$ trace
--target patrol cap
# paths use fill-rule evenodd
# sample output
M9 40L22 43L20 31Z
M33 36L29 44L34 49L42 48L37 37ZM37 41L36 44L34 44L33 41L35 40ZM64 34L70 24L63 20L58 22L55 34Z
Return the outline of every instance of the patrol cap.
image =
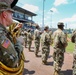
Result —
M0 2L0 13L4 11L8 11L6 10L13 12L15 11L12 9L11 8L9 4L8 6L8 4L4 2Z
M39 28L39 25L36 25L36 28Z
M64 26L64 23L62 22L58 22L58 24L56 25L60 26Z
M22 35L24 35L24 32L19 33Z
M0 2L4 2L11 6L12 9L16 4L17 4L18 0L0 0Z
M50 27L46 26L45 25L44 30L49 29L49 28Z
M31 30L32 29L28 29L27 32L30 32Z

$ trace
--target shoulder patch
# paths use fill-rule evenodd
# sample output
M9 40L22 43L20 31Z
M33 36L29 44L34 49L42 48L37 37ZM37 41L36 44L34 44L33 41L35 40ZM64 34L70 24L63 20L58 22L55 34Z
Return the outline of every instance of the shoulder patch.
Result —
M8 48L10 44L10 41L8 39L4 40L4 42L2 44L2 45L4 48Z

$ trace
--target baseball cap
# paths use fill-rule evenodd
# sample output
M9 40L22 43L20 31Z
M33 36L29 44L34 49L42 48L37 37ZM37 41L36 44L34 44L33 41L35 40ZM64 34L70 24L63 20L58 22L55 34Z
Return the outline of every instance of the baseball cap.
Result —
M13 12L15 11L12 9L11 8L9 4L8 6L8 4L4 2L0 2L0 13L4 11L8 11L6 10Z

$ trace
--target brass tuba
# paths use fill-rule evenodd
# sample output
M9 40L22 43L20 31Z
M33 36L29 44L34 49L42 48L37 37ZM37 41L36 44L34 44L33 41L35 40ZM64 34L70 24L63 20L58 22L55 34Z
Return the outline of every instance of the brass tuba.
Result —
M0 75L22 75L23 73L24 66L24 62L25 58L23 53L22 51L20 62L19 63L20 65L15 68L12 68L8 67L1 62L0 63ZM23 24L19 22L14 20L12 24L12 26L11 24L8 28L8 30L11 34L13 38L14 43L16 43L16 39L19 35L21 31L21 30L18 26L19 24Z

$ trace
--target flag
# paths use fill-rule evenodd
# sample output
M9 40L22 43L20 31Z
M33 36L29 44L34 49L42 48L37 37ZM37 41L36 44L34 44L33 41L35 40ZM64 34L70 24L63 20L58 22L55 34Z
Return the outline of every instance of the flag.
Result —
M9 44L10 46L10 41L8 39L6 40L2 43L2 45L4 48L8 48Z

